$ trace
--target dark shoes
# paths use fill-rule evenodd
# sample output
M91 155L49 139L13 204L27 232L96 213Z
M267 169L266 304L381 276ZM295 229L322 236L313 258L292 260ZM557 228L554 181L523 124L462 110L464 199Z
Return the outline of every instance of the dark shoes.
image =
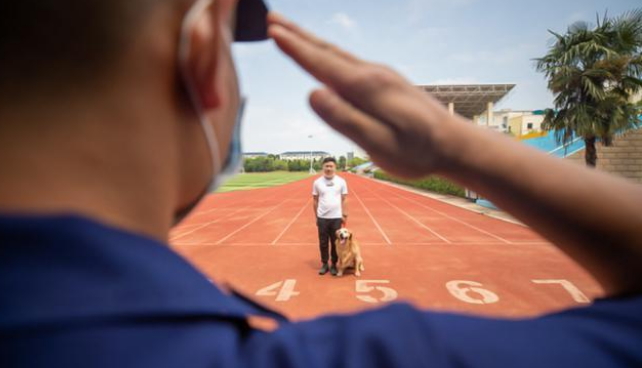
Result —
M333 264L329 269L328 264L323 264L320 270L319 271L319 275L325 275L329 270L332 276L336 276L338 272L336 265Z

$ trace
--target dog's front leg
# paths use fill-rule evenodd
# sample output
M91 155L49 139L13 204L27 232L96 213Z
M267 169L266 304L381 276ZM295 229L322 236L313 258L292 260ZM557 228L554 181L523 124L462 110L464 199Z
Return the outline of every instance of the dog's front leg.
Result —
M360 277L361 275L361 271L364 271L365 269L363 265L363 261L361 258L357 258L355 261L355 275L356 277Z

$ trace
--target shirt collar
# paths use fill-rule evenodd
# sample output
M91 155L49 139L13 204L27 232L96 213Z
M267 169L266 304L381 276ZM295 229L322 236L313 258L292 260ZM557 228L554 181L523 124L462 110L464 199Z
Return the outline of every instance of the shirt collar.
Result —
M105 226L90 220L75 216L35 217L0 216L0 318L0 328L22 327L52 323L66 323L94 318L186 316L195 315L243 319L252 315L274 318L280 315L245 300L225 294L166 245L149 238Z

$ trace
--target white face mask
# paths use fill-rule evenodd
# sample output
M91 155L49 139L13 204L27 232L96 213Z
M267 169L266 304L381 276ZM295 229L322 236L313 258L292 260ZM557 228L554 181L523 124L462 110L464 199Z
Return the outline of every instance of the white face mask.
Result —
M188 62L191 46L190 32L199 16L211 5L213 0L198 0L187 13L182 24L179 45L179 67L191 101L203 129L211 156L213 174L207 189L198 196L187 208L183 209L176 215L174 223L180 222L200 201L206 195L215 191L224 182L237 174L242 164L241 129L241 123L246 99L240 98L240 104L235 123L226 161L222 166L219 151L219 144L212 124L207 117L202 106L193 80L189 73Z

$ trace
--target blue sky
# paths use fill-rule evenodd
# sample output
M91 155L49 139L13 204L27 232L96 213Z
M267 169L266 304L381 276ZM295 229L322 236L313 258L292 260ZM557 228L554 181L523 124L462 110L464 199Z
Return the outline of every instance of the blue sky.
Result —
M496 108L539 109L552 106L552 99L542 75L535 71L532 59L544 55L552 40L547 29L563 33L569 25L578 20L594 22L597 12L615 15L642 5L639 1L623 0L544 0L534 1L480 0L267 0L270 8L283 14L324 38L366 59L390 65L414 84L513 83L518 87ZM288 59L270 42L235 45L234 49L243 92L249 98L243 125L244 151L263 151L276 154L286 151L324 150L336 155L344 155L355 148L355 144L331 130L309 108L307 100L309 92L319 84Z

